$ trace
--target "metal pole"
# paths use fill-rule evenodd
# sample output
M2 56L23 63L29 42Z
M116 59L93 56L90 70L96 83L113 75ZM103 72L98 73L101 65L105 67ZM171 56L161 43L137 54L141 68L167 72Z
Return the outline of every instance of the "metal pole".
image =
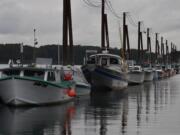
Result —
M126 13L124 11L123 16L123 52L125 56L126 48L126 31L125 26L126 28L125 24L126 26Z
M104 25L104 17L105 5L104 7L105 3L105 0L102 0L102 6L101 19L101 48L102 50L105 49L105 38Z

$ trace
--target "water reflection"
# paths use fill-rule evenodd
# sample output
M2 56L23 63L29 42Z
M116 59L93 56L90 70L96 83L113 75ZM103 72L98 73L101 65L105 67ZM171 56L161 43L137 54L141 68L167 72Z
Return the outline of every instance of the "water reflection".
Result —
M70 123L74 110L74 106L72 103L68 103L60 106L43 107L27 108L13 108L2 106L0 109L0 119L1 123L0 128L0 134L5 135L17 135L22 134L22 135L26 134L31 135L31 134L35 135L35 134L39 135L50 134L60 134L64 135L68 134L70 135L71 131Z
M32 134L43 135L87 135L116 135L153 134L159 134L160 130L162 130L161 125L155 132L154 128L158 125L155 124L162 122L166 118L166 122L167 121L171 120L171 110L170 105L177 103L176 109L180 102L178 87L178 77L175 78L167 79L154 82L148 82L141 85L131 86L124 91L102 92L92 92L90 96L85 97L77 99L75 102L69 103L64 105L47 107L29 108L25 108L17 109L1 106L0 109L0 134L5 135L11 134L16 135ZM161 116L163 112L168 112L165 118ZM176 125L180 124L180 123L176 123ZM175 116L175 118L179 116Z

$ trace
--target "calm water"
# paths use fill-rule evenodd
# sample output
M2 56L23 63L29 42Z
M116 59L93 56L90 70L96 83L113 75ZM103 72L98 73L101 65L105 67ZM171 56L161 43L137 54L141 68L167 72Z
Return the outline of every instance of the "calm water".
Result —
M91 96L84 97L74 102L69 103L64 105L47 107L23 108L11 108L4 106L0 105L0 135L122 135L180 135L180 75L177 75L169 79L165 79L157 82L146 83L142 85L134 86L129 87L128 89L122 92L108 92L104 93L100 92L92 93Z

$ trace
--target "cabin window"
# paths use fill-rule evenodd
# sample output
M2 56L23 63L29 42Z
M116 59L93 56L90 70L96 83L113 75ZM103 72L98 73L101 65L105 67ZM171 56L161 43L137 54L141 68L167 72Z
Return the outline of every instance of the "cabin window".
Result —
M92 57L88 59L87 64L95 64L95 57Z
M140 70L140 68L138 67L134 67L134 70Z
M118 64L118 59L112 58L110 58L110 64Z
M24 76L31 77L39 78L40 79L44 79L44 71L35 71L29 70L25 70L24 72Z
M105 58L102 58L101 62L102 66L106 66L108 64L107 61L109 59Z
M3 74L8 76L17 75L19 76L20 74L20 70L6 70L2 72L4 73Z
M55 81L55 73L53 72L48 72L48 76L47 81Z

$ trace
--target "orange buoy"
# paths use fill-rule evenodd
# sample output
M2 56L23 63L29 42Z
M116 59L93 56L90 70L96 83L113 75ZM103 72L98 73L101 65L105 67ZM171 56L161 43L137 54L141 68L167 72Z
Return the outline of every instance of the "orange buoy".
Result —
M76 93L74 89L72 88L70 88L67 93L69 95L67 96L74 97L76 96Z

